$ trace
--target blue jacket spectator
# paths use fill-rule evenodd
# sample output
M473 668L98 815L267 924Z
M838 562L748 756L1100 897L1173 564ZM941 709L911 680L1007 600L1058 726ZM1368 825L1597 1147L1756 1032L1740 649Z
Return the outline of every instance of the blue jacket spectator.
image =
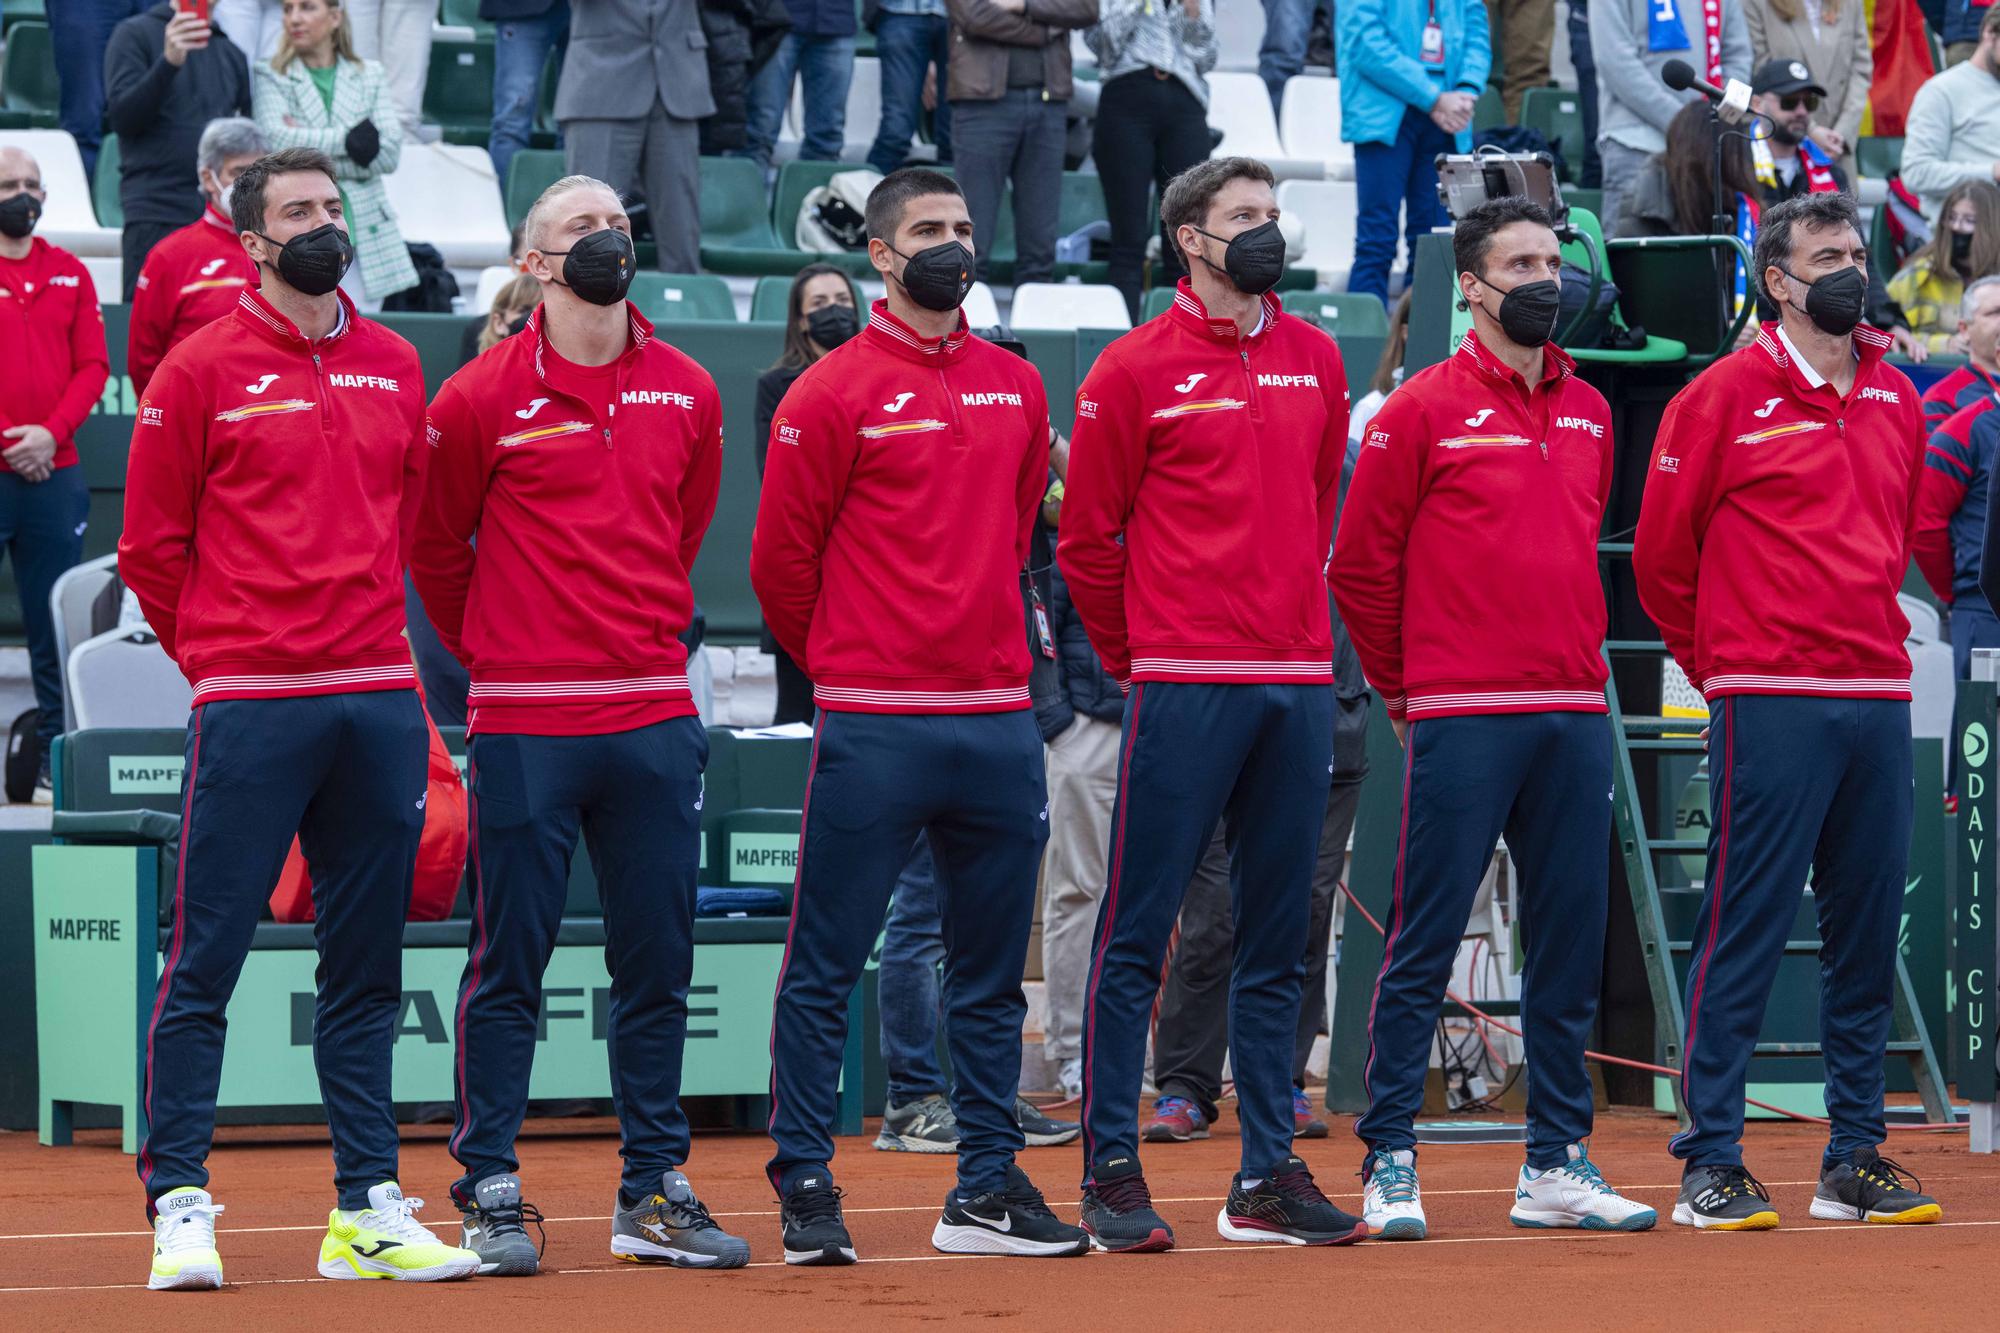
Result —
M1432 161L1438 153L1470 151L1473 107L1490 74L1491 56L1487 12L1480 0L1344 0L1336 7L1336 40L1343 140L1356 144L1356 181L1360 198L1356 251L1348 290L1373 294L1386 303L1390 271L1396 258L1398 219L1402 215L1412 261L1418 237L1448 221L1438 197Z
M1988 7L1972 4L1970 0L1943 0L1940 39L1947 49L1948 58L1952 53L1948 49L1959 44L1976 45L1979 40L1981 25ZM1926 17L1937 27L1936 15L1928 12L1931 6L1919 6L1926 9Z

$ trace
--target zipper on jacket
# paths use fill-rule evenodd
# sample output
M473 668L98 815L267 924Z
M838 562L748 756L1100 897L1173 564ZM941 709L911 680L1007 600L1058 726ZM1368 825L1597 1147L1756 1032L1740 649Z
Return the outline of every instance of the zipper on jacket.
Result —
M1261 419L1261 408L1255 386L1255 377L1251 371L1247 339L1243 338L1239 332L1237 348L1242 368L1251 417L1255 419Z
M952 426L954 436L960 439L965 437L958 402L952 392L943 367L939 365L935 370L945 399Z
M312 348L311 354L318 382L322 423L323 427L331 427L330 388L324 372L322 360L316 344Z

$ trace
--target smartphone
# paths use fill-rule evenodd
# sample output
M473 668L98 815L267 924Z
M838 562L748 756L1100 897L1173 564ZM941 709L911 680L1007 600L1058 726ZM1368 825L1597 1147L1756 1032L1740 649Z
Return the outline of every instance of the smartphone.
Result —
M211 0L178 0L181 12L188 13L205 23L211 23Z

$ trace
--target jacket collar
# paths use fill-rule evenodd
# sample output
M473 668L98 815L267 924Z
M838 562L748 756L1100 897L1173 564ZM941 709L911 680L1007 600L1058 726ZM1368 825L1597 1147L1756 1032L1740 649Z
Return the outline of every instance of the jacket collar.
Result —
M213 201L208 201L205 205L201 220L206 223L221 230L234 234L234 228L233 221L218 211Z
M860 333L874 346L920 364L952 364L962 354L969 336L968 324L961 310L956 330L940 338L925 338L889 311L886 298L880 298L871 305L868 321Z
M1234 320L1212 318L1194 292L1189 279L1184 276L1178 280L1174 300L1168 312L1170 318L1192 331L1215 340L1235 344L1241 336ZM1282 304L1272 292L1262 294L1263 319L1261 327L1253 337L1260 339L1270 333L1282 315Z
M1473 329L1467 329L1456 350L1456 355L1463 356L1481 373L1487 376L1527 387L1519 373L1493 355ZM1552 380L1567 380L1575 374L1575 362L1570 355L1551 341L1543 347L1543 375L1539 383L1545 384Z
M543 317L545 306L538 304L531 313L528 324L518 336L528 340L533 349L533 364L537 377L546 384L547 378L544 356L547 346ZM629 347L619 358L619 363L625 362L639 354L654 338L654 325L628 300L625 304L630 325L631 339Z
M278 311L263 295L257 287L246 285L239 297L238 312L251 326L263 329L266 336L280 343L309 347L317 344L302 333L291 320ZM340 316L333 331L317 343L333 343L347 336L359 318L358 312L345 290L336 288L335 295L339 304Z
M1755 345L1792 383L1796 392L1804 393L1821 388L1828 384L1797 351L1779 322L1763 325ZM1851 344L1859 364L1854 383L1857 388L1870 380L1893 342L1889 334L1864 323L1857 325L1851 336Z

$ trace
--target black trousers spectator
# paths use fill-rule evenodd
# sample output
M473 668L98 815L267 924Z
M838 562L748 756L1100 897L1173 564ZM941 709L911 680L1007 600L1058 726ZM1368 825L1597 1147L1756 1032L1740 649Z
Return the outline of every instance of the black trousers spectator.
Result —
M122 267L122 301L131 304L144 262L151 249L167 236L177 230L184 223L127 221L121 235Z
M1016 252L1014 283L1049 281L1053 275L1065 151L1067 101L1046 99L1040 87L1010 89L993 101L953 101L952 136L956 172L973 224L979 279L991 282L989 244L997 232L1001 199L1008 183L1012 180Z
M1189 1098L1212 1124L1216 1116L1224 1061L1229 1045L1229 987L1233 956L1230 863L1223 830L1219 825L1188 887L1180 915L1180 936L1162 993L1154 1039L1155 1085L1160 1094ZM1313 882L1303 998L1295 1039L1293 1077L1303 1087L1307 1060L1326 1016L1325 993L1334 895L1344 870L1345 850L1358 808L1361 782L1337 781L1331 787Z
M800 722L812 722L815 715L815 703L812 682L783 649L772 645L775 667L776 701L773 725L783 725Z
M1134 325L1140 322L1145 249L1149 238L1161 225L1151 205L1152 188L1164 189L1173 176L1206 158L1211 148L1206 109L1179 79L1147 69L1116 77L1102 87L1093 131L1093 155L1097 164L1110 229L1109 280L1125 298ZM1163 260L1168 272L1178 272L1178 253L1170 237L1163 236Z
M1567 26L1569 48L1578 83L1578 93L1583 121L1583 145L1578 165L1580 188L1601 188L1602 172L1596 144L1598 125L1598 101L1594 59L1590 42L1588 0L1569 0Z

